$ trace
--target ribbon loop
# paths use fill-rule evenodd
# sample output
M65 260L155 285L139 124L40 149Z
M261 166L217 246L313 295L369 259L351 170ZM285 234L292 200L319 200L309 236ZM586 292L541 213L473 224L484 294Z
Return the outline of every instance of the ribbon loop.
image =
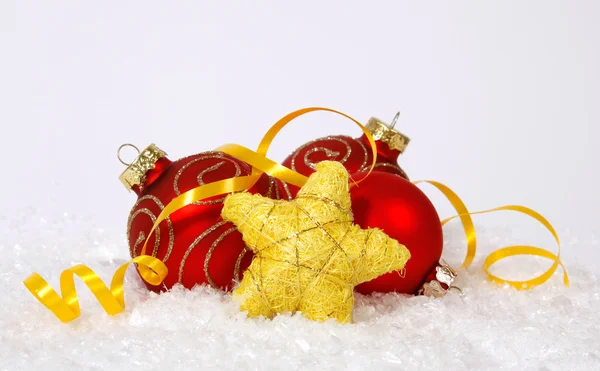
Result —
M248 190L266 173L287 183L302 187L308 178L265 157L275 136L292 120L309 112L328 111L348 118L361 128L370 143L372 154L372 163L366 175L354 183L359 183L371 174L376 164L377 154L376 143L369 131L355 119L341 112L321 107L313 107L298 110L287 115L275 123L263 137L256 151L234 144L222 145L218 150L244 161L252 166L252 173L247 176L226 179L196 187L176 197L160 213L146 239L140 255L118 268L113 277L109 289L97 275L85 265L77 265L62 272L60 279L61 298L55 290L37 273L32 274L23 282L28 290L45 306L63 322L68 322L80 316L80 308L75 287L74 276L78 276L87 286L108 314L112 315L122 312L125 307L123 284L127 268L132 263L136 264L143 279L154 286L159 285L166 276L168 271L164 263L158 259L145 254L148 242L158 226L172 213L197 201L219 195ZM544 283L553 275L559 265L563 268L565 285L569 285L568 275L560 259L560 243L557 233L549 222L537 212L523 206L511 205L478 212L469 212L463 201L447 186L435 181L419 181L414 184L425 182L432 185L442 192L459 214L441 221L442 226L457 217L461 220L467 241L467 253L461 268L466 268L472 264L476 254L476 233L471 215L487 213L504 210L520 212L533 218L546 227L553 235L558 245L558 251L556 255L546 250L531 246L510 246L493 251L484 261L484 270L491 281L502 284L508 284L518 289L527 289ZM519 255L530 255L543 257L555 261L551 268L536 278L525 281L511 281L502 279L489 272L491 265L503 259Z
M256 177L256 181L264 172L287 183L300 187L306 183L307 177L292 170L276 162L265 157L258 152L255 152L243 146L235 144L226 144L215 149L239 159L241 159L253 167L253 171L252 176Z
M509 246L495 251L488 255L484 262L484 270L491 281L500 284L507 284L519 290L527 290L540 285L549 280L555 273L559 265L563 270L563 282L565 286L569 287L570 283L568 275L564 266L559 256L554 254L549 251L537 247L529 246ZM553 265L546 271L535 278L524 281L511 281L500 278L490 273L490 267L495 263L505 258L520 255L527 255L543 257L554 261Z
M278 120L266 133L260 143L256 152L238 144L227 144L216 149L244 161L253 167L251 175L223 180L196 187L182 194L170 202L162 211L156 219L153 226L144 243L140 255L145 254L148 242L160 223L172 213L192 203L208 197L246 190L250 189L259 179L261 175L265 173L289 183L301 187L306 182L307 177L271 160L266 157L267 152L273 140L280 131L294 119L307 113L318 111L325 111L335 113L349 119L359 126L369 140L372 153L372 162L369 170L363 178L354 183L359 183L370 175L375 166L377 158L377 149L375 141L370 132L358 121L346 114L332 109L320 107L311 107L295 111ZM140 273L145 274L142 269Z
M413 184L426 183L430 184L437 188L449 201L458 213L458 215L445 219L441 221L442 227L450 221L456 218L460 218L463 226L467 243L467 254L460 268L468 268L472 263L476 254L476 233L473 221L472 222L471 214L464 203L457 194L448 187L441 183L429 180L424 180L420 181L414 181Z
M442 226L455 219L460 218L467 241L467 253L461 268L468 268L472 263L476 254L476 231L471 216L490 213L500 211L515 211L526 215L534 219L544 226L552 235L557 243L558 249L556 254L544 249L532 246L511 246L498 249L487 256L484 262L483 268L489 280L498 284L507 284L519 290L528 289L541 285L551 278L560 265L563 270L563 279L564 285L568 287L570 283L566 270L560 258L560 241L557 233L549 221L536 211L527 207L519 205L508 205L482 211L473 212L469 212L464 203L454 191L439 182L425 180L423 181L415 181L414 184L425 183L431 184L439 190L449 201L459 214L445 219L441 221ZM543 273L535 278L523 281L514 281L503 279L491 273L490 269L492 265L501 260L509 257L526 255L543 257L554 261L553 265Z
M297 110L285 116L274 124L265 135L261 141L256 152L240 145L230 144L219 147L218 150L244 161L252 166L251 175L217 181L194 188L176 197L161 211L147 237L139 256L117 269L113 277L110 290L94 272L85 265L78 265L61 272L60 286L63 298L38 274L34 273L23 282L34 296L63 322L68 322L80 316L80 309L74 283L74 274L83 280L107 313L112 315L122 312L125 307L123 286L124 278L127 268L131 263L136 263L141 277L152 285L159 285L166 276L168 271L165 265L160 260L145 254L148 242L158 226L172 213L197 201L219 195L248 190L257 182L262 174L266 173L288 183L301 187L308 178L267 158L266 154L277 133L292 120L309 112L328 111L348 118L361 128L370 142L373 156L371 167L363 179L369 175L376 164L377 152L375 142L368 130L355 119L341 112L321 107L314 107Z

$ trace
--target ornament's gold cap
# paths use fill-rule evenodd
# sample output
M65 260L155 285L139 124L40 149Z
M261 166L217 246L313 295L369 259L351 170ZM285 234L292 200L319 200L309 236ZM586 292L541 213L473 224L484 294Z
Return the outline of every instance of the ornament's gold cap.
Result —
M129 191L135 186L141 186L145 181L147 171L155 168L155 164L159 159L167 156L168 155L154 144L152 144L140 152L138 149L138 156L132 163L128 164L121 159L119 154L119 160L127 166L124 172L119 177L120 180ZM135 146L127 144L119 147L119 152L125 146L130 146L137 149Z
M393 128L399 116L399 112L394 119L391 125L389 125L379 119L374 117L370 118L366 126L366 127L376 141L381 141L387 144L390 149L399 151L400 153L404 152L411 139Z
M425 283L419 291L419 294L436 298L444 297L450 289L457 289L462 295L462 289L453 285L453 283L457 276L457 272L448 264L444 260L435 268L436 272L435 279ZM443 283L446 287L442 286Z

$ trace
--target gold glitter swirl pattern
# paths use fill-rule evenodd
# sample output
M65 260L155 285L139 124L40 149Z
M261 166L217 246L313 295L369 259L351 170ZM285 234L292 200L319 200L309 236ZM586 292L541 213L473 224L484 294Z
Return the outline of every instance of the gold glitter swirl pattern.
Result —
M145 233L142 231L141 230L136 241L134 244L133 248L130 248L130 255L133 259L133 253L138 250L138 247L145 241L146 237Z
M141 208L137 210L130 216L132 220L136 218L139 214L144 214L148 215L152 222L153 223L157 222L156 221L156 215L153 214L149 209L145 208ZM158 252L159 247L160 243L160 229L156 229L156 237L154 247L152 254L154 258ZM136 252L130 249L130 253L132 257L136 257L134 255ZM139 237L138 235L138 239L139 241Z
M241 274L240 269L241 271L241 265L243 258L249 250L246 246L244 248L237 258L234 270L234 281L236 282L240 282L241 278Z
M174 191L178 197L181 193L178 185L180 177L185 170L195 163L205 160L212 159L221 159L224 160L214 165L203 170L198 174L197 179L198 185L200 186L204 185L203 176L210 172L217 170L227 161L228 161L234 165L236 170L234 177L239 177L241 174L241 167L237 162L223 155L223 153L213 151L199 156L188 162L179 169L174 178L173 185ZM192 203L195 205L211 205L224 202L224 197L206 201L199 201Z
M131 240L131 236L130 236L133 220L141 213L148 215L154 224L156 220L156 216L152 211L147 208L144 208L137 210L136 209L141 203L147 200L151 200L158 206L161 211L164 209L163 203L156 197L152 195L147 195L138 199L132 208L136 212L130 213L127 223L127 240L129 244ZM170 217L165 218L167 223L169 234L169 241L167 251L162 261L167 262L172 252L174 244L174 233L172 223ZM141 231L134 245L130 247L130 255L133 259L135 256L139 242L138 241L143 238L145 241L145 233ZM156 258L160 244L160 231L158 228L156 232L155 245L152 256Z
M265 197L277 199L277 200L282 199L282 195L279 188L278 184L281 184L285 193L284 197L288 200L294 199L289 188L288 184L284 181L279 180L269 175L268 174L269 182L269 186L268 191L265 196ZM274 188L275 193L275 197L272 197Z
M359 171L365 171L369 169L369 165L367 164L369 159L368 157L369 153L366 147L362 142L361 140L355 140L359 145L361 148L363 152L363 161L360 167L361 170Z
M226 221L220 221L211 227L207 229L196 238L190 245L184 254L180 266L178 276L178 283L182 283L183 276L184 270L185 265L189 256L194 249L204 238L217 229L227 223ZM207 279L212 280L208 277L207 275Z
M224 163L225 165L225 161L222 161L218 163L201 171L198 175L197 178L198 185L205 185L203 178L204 175L210 172L218 170ZM236 177L240 175L239 167L235 167L237 168L236 175Z
M273 177L269 175L267 175L268 179L269 187L266 194L265 193L265 197L272 198L273 189L276 185L275 181ZM276 199L279 199L278 193L276 196Z
M279 200L281 198L279 190L279 187L276 186L275 180L271 177L270 178L270 183L269 187L270 189L273 185L275 189L275 199ZM272 197L268 196L266 196L270 198Z
M314 163L309 160L309 156L314 153L319 152L324 152L328 159L334 159L341 154L339 153L341 152L334 151L324 147L318 147L308 150L304 155L304 163L308 166L314 170L315 168L315 163ZM349 151L345 152L348 156Z
M316 139L308 142L299 147L293 154L292 157L291 166L292 170L297 171L296 166L296 161L297 157L302 150L318 142L326 140L340 142L345 146L346 152L340 160L336 158L341 155L341 153L324 147L316 147L306 151L303 157L304 164L314 170L316 163L311 162L309 158L310 155L317 152L324 152L327 157L327 160L337 161L343 164L349 159L352 154L352 149L347 140L353 140L352 138L344 136L338 137L329 136ZM367 151L363 144L365 155L363 166L366 165L367 159Z
M281 181L281 183L286 193L288 201L293 199L291 192L287 183L283 181Z
M304 163L312 169L315 169L315 163L311 162L309 158L311 154L324 151L329 160L337 161L343 164L345 164L352 154L352 150L347 140L356 142L361 149L363 154L362 159L362 163L359 167L358 172L368 171L370 166L368 165L369 159L369 152L363 142L346 136L338 137L328 137L319 138L304 144L295 151L292 156L291 166L292 170L297 171L296 164L297 157L303 149L320 141L331 140L343 143L346 148L346 154L339 160L335 159L341 154L339 152L323 147L318 147L308 150L304 155ZM409 179L404 170L397 165L389 163L378 163L374 165L374 169L386 167L387 168L393 169L406 179ZM288 200L292 199L291 194L288 194ZM285 189L287 184L283 182Z
M205 185L203 178L206 174L217 170L228 161L235 166L235 173L233 177L239 177L242 173L242 168L236 161L226 156L221 152L215 151L211 151L198 156L189 161L179 169L175 176L173 183L174 190L177 195L181 194L178 185L179 179L185 170L195 163L205 160L212 159L219 159L224 160L201 171L196 178L199 186ZM225 224L225 222L218 222L206 230L195 239L190 245L186 251L180 264L180 268L178 274L178 282L182 283L185 265L190 254L202 240L217 229ZM204 261L204 270L208 283L213 287L217 287L209 273L208 268L210 260L215 249L222 241L225 237L237 229L231 228L219 236L213 243L208 251ZM217 199L205 201L198 201L193 203L193 205L212 205L222 203L226 196ZM243 251L238 258L239 263L246 251ZM272 193L272 184L269 185L269 193ZM183 159L187 159L192 156ZM239 270L239 266L236 268Z
M222 233L212 244L209 249L206 256L204 263L204 270L206 278L210 285L214 288L219 288L214 282L208 270L210 260L214 251L219 244L223 241L223 239L233 232L237 231L236 227L231 227L231 228ZM242 256L242 253L237 257ZM239 271L238 274L239 276Z

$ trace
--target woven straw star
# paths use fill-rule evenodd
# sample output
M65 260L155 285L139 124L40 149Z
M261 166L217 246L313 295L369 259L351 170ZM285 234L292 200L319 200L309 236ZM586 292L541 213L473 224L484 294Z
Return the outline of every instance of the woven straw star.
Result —
M245 242L255 255L240 284L233 293L235 299L241 302L241 310L248 311L249 315L271 317L276 313L301 311L306 318L322 321L332 317L343 323L350 322L354 302L353 287L388 272L402 269L411 254L405 247L378 229L362 229L353 223L347 170L338 162L325 161L316 165L317 172L313 173L298 194L295 200L289 201L275 200L247 193L229 195L224 202L222 217L234 223L242 234Z

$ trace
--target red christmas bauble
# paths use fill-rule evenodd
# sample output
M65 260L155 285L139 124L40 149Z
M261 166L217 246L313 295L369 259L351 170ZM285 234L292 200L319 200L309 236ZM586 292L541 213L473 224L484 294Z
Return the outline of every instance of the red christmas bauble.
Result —
M307 176L315 171L314 165L324 160L337 161L343 164L351 175L368 169L372 163L372 154L368 138L363 134L359 139L341 135L324 137L306 143L297 149L283 161L283 165L295 171ZM371 118L366 126L375 140L378 155L374 171L390 173L408 179L407 175L398 164L398 158L410 141L408 137L401 134L388 125L375 118ZM292 195L295 196L299 188L292 185L288 185ZM277 181L281 188L282 183Z
M388 235L406 246L411 253L411 257L402 271L385 274L375 279L357 286L357 291L364 294L375 292L394 292L410 294L417 294L422 285L433 278L432 274L438 265L442 253L443 243L442 229L437 211L426 195L418 188L410 182L403 178L392 174L381 172L373 172L359 184L351 188L352 208L354 216L354 222L364 228L380 228ZM366 174L362 173L354 175L358 179L362 179Z
M187 288L206 283L216 288L231 289L236 281L240 280L244 271L251 261L252 254L246 247L241 235L233 224L224 222L220 215L224 196L216 196L187 206L173 213L161 223L148 242L146 253L162 260L168 268L168 275L160 286L153 286L146 283L147 287L155 292L167 290L179 283ZM146 239L157 217L167 204L179 195L200 185L233 177L250 175L252 169L248 164L220 152L206 152L183 158L173 162L166 158L166 154L152 145L143 151L121 176L121 180L139 196L131 211L128 221L127 230L131 256L135 257L139 255ZM274 184L271 177L264 177L249 191L275 197Z

